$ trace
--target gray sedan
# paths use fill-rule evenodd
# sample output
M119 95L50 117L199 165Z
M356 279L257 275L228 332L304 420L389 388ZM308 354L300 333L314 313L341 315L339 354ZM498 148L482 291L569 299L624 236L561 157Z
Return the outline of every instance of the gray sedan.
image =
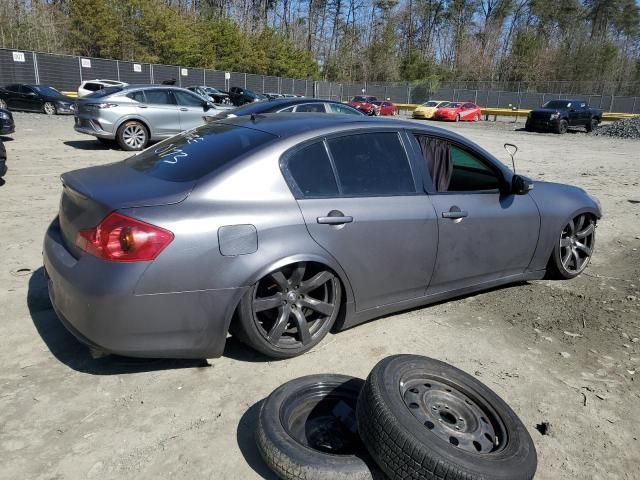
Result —
M131 85L124 87L110 87L78 100L75 115L75 131L94 136L105 143L115 140L123 150L143 150L150 142L163 139L204 124L212 117L223 111L226 107L219 107L186 89L176 87Z
M60 212L49 228L44 239L44 260L52 303L60 319L80 340L108 352L134 356L204 358L221 356L229 330L261 353L278 358L297 356L318 344L330 329L344 329L386 314L509 283L551 277L569 279L585 270L594 249L596 221L602 216L598 202L579 187L530 180L515 174L488 152L463 137L441 129L401 121L345 115L283 113L228 119L184 132L122 162L64 173Z

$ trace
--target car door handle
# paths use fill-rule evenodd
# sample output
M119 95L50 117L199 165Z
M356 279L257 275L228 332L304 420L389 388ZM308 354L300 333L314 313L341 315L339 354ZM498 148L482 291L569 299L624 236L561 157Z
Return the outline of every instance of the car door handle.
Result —
M445 212L442 212L442 216L443 218L454 219L459 219L464 218L468 216L468 212L466 211L449 211Z
M181 110L179 111L183 111L184 112L188 111L188 108L183 107L179 109Z
M339 225L353 222L353 216L325 216L323 217L317 217L317 224Z
M142 108L144 109L149 107L146 105L138 105L138 108Z

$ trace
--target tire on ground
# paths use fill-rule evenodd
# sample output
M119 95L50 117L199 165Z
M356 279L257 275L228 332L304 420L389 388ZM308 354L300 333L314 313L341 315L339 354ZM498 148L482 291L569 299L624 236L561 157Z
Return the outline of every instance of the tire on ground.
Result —
M561 119L558 123L556 127L555 132L558 134L562 134L566 133L568 128L568 124L567 120Z
M390 479L422 479L473 480L478 479L508 480L532 479L536 471L537 457L534 445L525 427L507 404L491 390L473 377L450 365L429 358L412 355L396 355L384 359L376 365L370 374L360 395L357 406L358 427L360 435L370 454ZM428 421L423 424L410 410L403 400L401 381L418 378L425 372L441 380L442 384L461 385L475 401L483 399L500 418L504 427L506 442L485 453L470 452L453 445L430 430L434 425Z
M301 377L280 386L270 394L261 406L256 433L256 440L259 452L266 463L281 479L290 480L368 480L385 478L369 457L357 434L355 415L355 404L364 380L342 375L325 374ZM338 433L324 424L320 425L309 422L298 423L296 428L287 422L303 408L307 408L302 416L315 412L324 419L333 411L340 415L333 420L338 427ZM328 448L324 451L317 449L313 439L324 441L324 445L343 446L343 450L333 450ZM306 397L309 402L306 407L296 403L296 407L292 407L296 398L302 398L305 393L314 398ZM300 440L302 434L304 439Z

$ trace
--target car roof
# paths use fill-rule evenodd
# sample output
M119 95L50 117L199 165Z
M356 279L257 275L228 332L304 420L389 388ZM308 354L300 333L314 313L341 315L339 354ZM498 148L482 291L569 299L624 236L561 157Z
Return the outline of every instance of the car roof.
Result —
M405 120L401 120L393 118L375 117L325 113L308 113L267 113L252 115L229 117L218 121L225 123L261 130L283 138L315 130L330 130L341 131L347 128L387 128L419 130L425 133L431 133L467 142L465 138L448 130Z

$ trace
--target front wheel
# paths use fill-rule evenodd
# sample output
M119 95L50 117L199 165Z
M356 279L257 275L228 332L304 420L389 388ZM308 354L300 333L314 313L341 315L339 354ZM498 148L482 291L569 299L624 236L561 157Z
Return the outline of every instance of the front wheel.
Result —
M456 115L455 120L453 121L458 122L460 121L460 115L458 115L460 114Z
M561 232L552 254L548 268L548 273L551 278L563 279L569 279L574 278L584 271L588 264L592 255L595 245L595 235L596 219L591 215L586 213L577 216L567 223Z
M119 127L116 135L118 144L123 150L132 151L141 150L145 148L149 140L149 135L145 126L136 121L128 121Z
M306 352L318 344L331 329L339 312L342 292L340 282L336 275L327 269L310 263L300 262L277 270L267 275L252 286L241 301L238 311L238 324L236 330L241 341L267 356L278 358L290 358Z
M43 106L43 110L45 114L49 115L53 115L57 114L55 105L51 102L45 102Z

